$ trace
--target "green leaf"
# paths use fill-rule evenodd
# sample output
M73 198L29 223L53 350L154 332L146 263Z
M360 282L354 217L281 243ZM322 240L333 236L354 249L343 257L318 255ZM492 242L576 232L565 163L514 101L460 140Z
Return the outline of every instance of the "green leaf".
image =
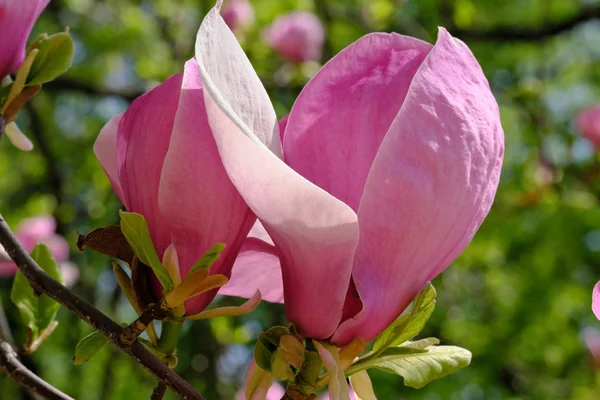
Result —
M11 292L11 300L19 310L23 323L28 327L31 332L31 341L35 340L41 332L48 328L53 321L59 308L59 304L49 297L45 295L36 296L27 279L19 270L14 280ZM31 256L42 269L50 276L59 282L63 283L59 268L50 251L46 245L42 244L38 244L31 252Z
M194 272L202 268L209 268L213 263L217 261L221 253L226 246L224 243L218 243L209 249L192 267L189 273Z
M426 287L418 294L413 303L413 307L410 312L399 317L387 328L378 336L373 346L373 353L378 354L390 347L399 345L417 336L421 331L430 317L435 307L436 290L429 281Z
M471 354L468 350L454 346L431 346L424 349L400 346L386 349L378 358L357 363L349 368L346 373L350 375L362 370L370 368L376 368L404 377L404 385L419 389L428 383L456 372L470 364Z
M80 340L76 347L75 352L73 359L73 365L80 365L88 361L94 357L94 355L108 343L108 339L99 332L95 331Z
M148 226L144 217L140 214L120 211L120 224L122 232L129 243L138 259L144 264L150 266L158 279L167 292L173 289L173 283L169 274L160 261L151 239Z
M74 51L74 42L68 32L61 32L45 38L41 38L35 43L35 47L39 52L36 57L29 72L26 82L26 86L39 85L51 81L68 70L72 66Z

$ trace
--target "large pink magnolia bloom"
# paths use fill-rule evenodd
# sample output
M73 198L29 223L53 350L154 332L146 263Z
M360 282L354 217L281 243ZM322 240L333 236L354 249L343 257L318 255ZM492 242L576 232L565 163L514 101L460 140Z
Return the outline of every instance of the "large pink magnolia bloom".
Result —
M15 71L21 64L25 57L26 43L35 22L43 10L49 2L49 0L0 0L0 43L0 80L5 76Z
M314 14L307 12L292 12L278 17L264 32L264 39L268 45L272 47L281 57L290 62L295 63L301 63L307 61L318 61L321 57L322 49L325 37L325 30L320 20Z
M15 236L27 252L31 252L35 246L39 243L47 245L55 259L59 264L64 281L68 284L73 283L78 277L78 271L76 266L68 261L69 257L69 246L66 240L61 236L55 233L56 229L56 222L53 217L46 215L25 219L18 225L15 231ZM11 277L15 275L18 269L16 265L10 260L4 248L0 245L0 276Z
M578 131L585 137L593 143L596 148L600 147L600 103L594 106L583 110L578 113L575 120L575 124Z
M169 245L174 245L178 255L180 275L184 277L196 261L216 243L225 243L226 247L218 261L211 268L211 273L229 276L234 261L255 218L228 178L218 153L208 122L204 102L204 92L195 59L186 62L184 72L174 75L152 90L135 100L125 112L112 118L101 131L94 147L94 151L117 194L128 211L141 213L148 222L150 233L157 252L161 258ZM203 310L215 296L216 289L188 300L185 304L188 314L194 314Z
M202 23L196 43L196 55L206 92L205 101L208 118L227 174L273 240L281 265L286 313L302 335L316 339L328 339L339 347L358 337L370 342L401 313L424 286L447 267L469 243L491 208L499 180L504 148L498 108L482 70L468 47L441 28L436 45L396 34L377 33L366 35L330 60L303 90L284 124L281 147L278 121L266 92L236 40L218 14L220 1ZM240 264L237 279L245 275L247 286L259 273ZM266 252L263 266L273 261L273 255Z

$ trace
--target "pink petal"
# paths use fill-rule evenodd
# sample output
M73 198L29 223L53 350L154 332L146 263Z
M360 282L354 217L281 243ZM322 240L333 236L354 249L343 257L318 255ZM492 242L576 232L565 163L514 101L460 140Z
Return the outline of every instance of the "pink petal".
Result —
M202 23L196 43L196 53L206 93L205 100L208 117L219 151L229 177L252 210L262 222L280 251L285 295L286 311L289 319L294 322L302 333L313 338L324 338L330 336L339 322L342 308L350 277L350 266L357 239L356 214L344 204L304 179L287 166L268 149L277 151L279 136L275 114L263 87L238 43L218 14L220 1Z
M170 228L172 242L177 249L181 277L185 276L191 267L208 250L217 243L225 243L226 247L217 262L211 266L211 273L229 276L235 259L247 234L256 219L229 179L222 164L206 115L202 85L196 61L192 59L186 63L181 89L180 97L169 148L164 163L158 198L161 213ZM213 290L186 302L186 310L191 314L200 313L215 296L217 290Z
M287 123L284 149L285 161L300 174L350 206L357 211L370 168L385 135L403 103L413 77L430 50L433 46L419 40L395 34L375 33L366 36L349 46L327 63L302 91L294 105Z
M105 125L100 132L94 144L93 150L95 155L99 161L115 192L125 207L128 208L119 179L117 160L117 135L119 124L122 118L123 114L118 114L111 118Z
M146 218L155 247L160 257L171 241L165 220L160 216L158 206L158 198L159 184L163 163L169 144L179 100L180 91L183 75L182 73L173 76L149 92L136 99L123 115L118 127L117 142L117 160L119 180L123 191L123 196L128 211L140 213Z
M498 184L503 154L503 136L497 104L479 65L466 45L451 36L442 28L437 43L415 77L403 106L381 145L368 179L359 209L361 239L356 254L353 275L364 309L340 327L332 340L340 346L358 336L369 342L394 320L426 284L450 264L467 246L491 207Z
M33 26L38 17L49 2L49 0L0 0L0 25L2 28L2 34L0 34L0 81L5 76L13 72L19 68L25 57L26 45Z
M249 237L245 241L233 267L230 280L226 285L219 290L219 294L249 298L254 294L257 289L260 290L263 300L276 303L284 303L281 269L278 254L274 246L259 239Z
M594 286L592 296L592 309L596 317L600 320L600 281Z

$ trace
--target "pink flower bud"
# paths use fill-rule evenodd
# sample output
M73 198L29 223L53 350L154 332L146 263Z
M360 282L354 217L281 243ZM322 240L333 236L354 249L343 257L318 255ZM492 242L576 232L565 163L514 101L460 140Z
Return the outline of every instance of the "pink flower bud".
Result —
M325 31L321 22L314 14L307 12L294 12L278 17L266 30L264 34L264 41L270 46L286 60L293 63L301 63L307 61L316 61L320 59L325 36Z
M14 0L12 1L0 1L0 80L5 76L15 71L21 64L25 58L26 44L32 28L35 22L43 10L49 2L49 0Z
M221 15L225 22L233 32L247 28L254 23L254 10L251 4L248 0L231 0L222 7Z

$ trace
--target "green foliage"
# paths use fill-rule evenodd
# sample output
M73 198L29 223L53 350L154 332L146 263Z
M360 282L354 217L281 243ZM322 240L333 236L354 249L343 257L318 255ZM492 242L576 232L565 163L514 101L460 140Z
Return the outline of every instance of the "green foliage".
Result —
M53 80L68 70L72 65L74 54L74 43L69 32L61 32L42 38L33 45L39 51L34 60L26 80L26 85L29 86L39 85Z
M190 272L194 272L200 269L205 268L210 268L211 265L218 260L222 252L226 246L224 243L219 243L210 248L192 267Z
M13 282L11 293L11 300L19 310L22 323L28 328L30 335L28 346L43 333L46 329L50 328L53 321L60 306L52 299L44 294L37 296L24 275L18 271ZM62 278L58 267L55 260L47 246L43 244L39 244L31 251L31 256L46 273L56 280L62 283Z
M95 356L97 352L103 348L108 343L108 339L104 336L98 331L94 331L80 340L76 347L75 352L73 359L73 365L81 365L90 360Z
M376 355L382 352L386 349L403 343L413 338L419 334L429 319L435 308L435 303L436 291L432 284L428 282L427 286L419 293L413 302L413 307L410 312L401 316L376 338L373 347L373 351Z
M348 373L350 375L364 369L377 368L404 378L404 385L419 389L434 380L447 376L464 368L470 364L472 355L468 350L454 346L445 346L429 345L433 339L426 342L413 344L409 342L405 345L388 348L376 358L360 362L352 366Z
M173 287L173 283L169 274L162 264L156 252L154 245L150 236L148 225L144 217L140 214L120 211L119 213L121 220L121 230L131 246L135 254L141 262L151 267L156 276L165 289L169 292Z

